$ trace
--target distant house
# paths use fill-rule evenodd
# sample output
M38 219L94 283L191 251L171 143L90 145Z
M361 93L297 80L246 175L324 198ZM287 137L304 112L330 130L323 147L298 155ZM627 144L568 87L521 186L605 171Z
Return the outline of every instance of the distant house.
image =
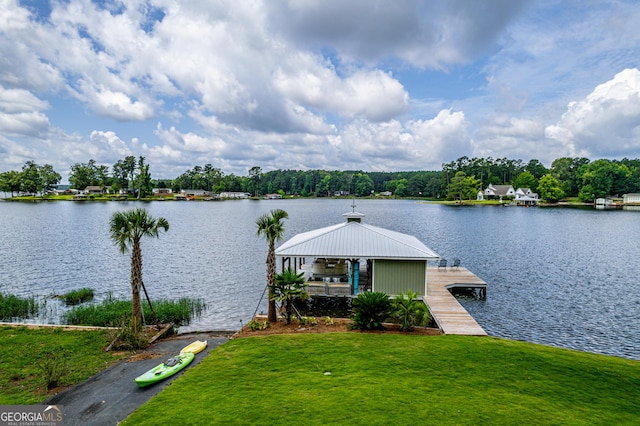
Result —
M249 194L244 192L222 192L219 194L220 198L235 199L245 199L249 197Z
M173 192L171 188L153 188L152 190L152 194L155 196L169 196L173 194Z
M539 201L539 197L537 193L532 192L530 188L517 188L515 196L515 200L516 204L521 205L536 205Z
M212 192L200 189L182 189L180 193L185 196L190 197L188 196L196 197L200 196L200 197L204 196L208 196L212 194L210 193Z
M65 184L63 185L61 184L57 185L55 185L53 189L48 190L47 193L53 195L70 195L78 193L79 191L75 189L71 189L69 184Z
M489 184L487 188L484 191L484 197L488 199L492 199L499 198L501 201L504 196L512 197L516 197L516 192L512 185L495 185Z
M607 197L603 198L598 198L594 200L596 210L597 209L613 209L622 208L623 204L623 200L618 197Z
M340 191L335 191L334 194L335 197L345 196L349 196L350 194L350 192L349 191L339 190Z
M640 204L640 193L630 193L628 194L624 194L623 197L623 203L626 204Z
M477 200L490 199L498 199L502 201L504 196L514 200L517 205L537 205L539 198L538 194L533 192L530 188L519 188L515 191L512 185L495 185L489 184L487 188L477 194Z
M390 191L384 191L379 193L381 197L382 196L386 196L387 197L392 196L392 192Z
M111 188L110 186L101 187L103 186L86 186L83 192L90 195L97 194L102 194L109 193L109 192Z

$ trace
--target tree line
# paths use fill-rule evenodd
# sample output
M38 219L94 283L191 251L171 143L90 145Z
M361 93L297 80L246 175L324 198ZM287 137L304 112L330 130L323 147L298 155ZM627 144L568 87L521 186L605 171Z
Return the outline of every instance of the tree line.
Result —
M529 188L546 201L556 201L566 197L577 197L582 201L588 202L600 197L617 196L627 193L640 192L640 159L628 159L616 160L600 159L593 161L583 157L565 157L554 160L549 169L535 158L527 162L517 159L482 157L461 157L454 161L442 164L442 171L368 172L360 170L293 170L281 169L265 172L258 166L250 168L247 176L228 174L210 164L195 166L173 179L152 179L144 157L127 156L111 166L97 164L94 159L72 165L69 174L69 182L72 188L82 190L89 186L108 188L113 192L126 192L142 197L150 195L153 188L170 188L175 192L186 189L198 189L218 193L227 191L246 192L256 196L274 193L285 195L314 196L321 197L339 195L369 196L374 193L388 193L398 197L417 197L440 199L475 199L478 192L490 185L511 185L515 188ZM61 178L51 165L40 166L29 160L21 170L0 173L0 191L12 193L44 194L59 184Z

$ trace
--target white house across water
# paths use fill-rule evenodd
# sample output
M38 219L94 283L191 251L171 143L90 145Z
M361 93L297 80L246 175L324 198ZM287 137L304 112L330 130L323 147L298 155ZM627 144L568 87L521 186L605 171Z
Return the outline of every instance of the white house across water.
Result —
M306 232L296 235L276 249L276 256L281 259L282 268L291 267L298 272L304 272L308 287L308 291L312 294L338 295L351 296L363 291L379 291L393 296L410 289L421 297L427 295L427 265L429 260L436 260L441 257L413 236L363 223L364 214L353 211L343 215L347 221L339 224Z

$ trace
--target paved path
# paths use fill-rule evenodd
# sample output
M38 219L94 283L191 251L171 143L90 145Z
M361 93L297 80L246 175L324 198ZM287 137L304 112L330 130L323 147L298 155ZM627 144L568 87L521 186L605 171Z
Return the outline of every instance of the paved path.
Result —
M448 289L454 287L479 288L486 288L486 283L464 267L453 269L430 267L427 272L427 294L424 299L437 323L445 334L476 335L488 335L456 299Z
M105 425L115 425L122 420L168 385L172 379L178 377L194 365L198 364L213 349L229 340L227 335L219 333L195 333L174 336L156 342L145 351L151 357L135 361L124 360L78 385L52 397L43 404L50 405L62 405L65 426L80 425L100 426ZM140 389L133 379L168 358L179 353L180 349L196 340L207 340L208 346L204 351L196 355L194 361L182 371L171 377L156 384Z

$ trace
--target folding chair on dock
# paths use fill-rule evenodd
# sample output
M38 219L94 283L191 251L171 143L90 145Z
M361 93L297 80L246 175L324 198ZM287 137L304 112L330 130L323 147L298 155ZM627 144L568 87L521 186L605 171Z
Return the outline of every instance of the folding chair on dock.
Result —
M452 265L451 264L450 269L454 269L454 268L458 270L460 265L460 260L459 258L455 258Z
M446 272L447 264L447 260L441 258L439 261L438 266L438 270L440 270L440 268L444 268Z

